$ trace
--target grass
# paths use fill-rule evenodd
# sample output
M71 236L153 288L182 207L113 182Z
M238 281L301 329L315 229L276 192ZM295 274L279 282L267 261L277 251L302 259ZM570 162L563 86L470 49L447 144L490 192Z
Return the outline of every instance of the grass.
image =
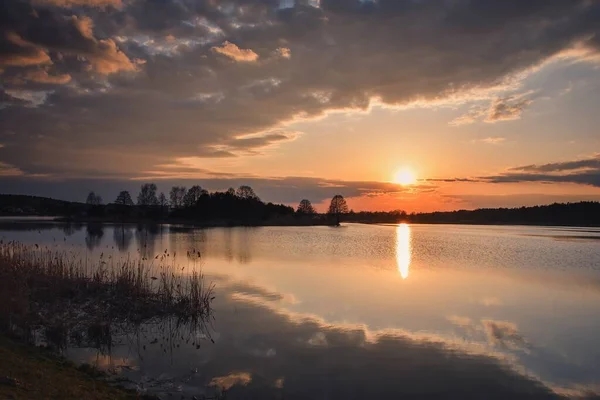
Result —
M81 399L100 400L109 400L141 399L141 397L133 391L109 385L105 380L99 378L101 373L88 366L77 367L71 362L59 357L48 351L23 344L0 335L0 398L5 399L23 400L28 399L46 399L77 400Z
M42 328L49 336L84 326L88 328L94 326L97 333L110 324L139 324L156 319L173 317L194 327L203 327L211 318L211 307L214 286L205 284L203 275L196 268L201 256L199 252L191 251L187 254L189 271L185 271L186 266L180 268L175 257L166 251L149 260L145 258L115 260L110 256L101 255L98 261L92 263L81 259L79 255L55 248L26 245L16 242L0 242L0 329L9 330L27 336Z
M212 284L206 284L198 266L201 260L201 254L194 250L187 253L187 264L183 266L167 251L150 258L142 257L116 260L102 254L96 262L90 262L79 255L59 248L0 241L0 398L29 399L120 399L139 398L135 393L112 387L92 368L77 368L71 363L55 356L57 352L44 351L22 343L42 344L51 349L61 351L72 345L97 348L103 354L110 353L114 337L126 335L131 331L140 331L140 326L165 325L172 327L170 335L183 326L189 327L191 337L200 331L210 338L209 325L212 319L211 304L214 297ZM19 342L7 338L18 338Z

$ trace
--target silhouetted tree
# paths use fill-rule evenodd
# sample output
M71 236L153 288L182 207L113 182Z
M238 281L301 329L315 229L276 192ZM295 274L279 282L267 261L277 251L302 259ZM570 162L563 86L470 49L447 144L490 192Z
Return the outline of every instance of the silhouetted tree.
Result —
M183 205L186 207L191 207L195 205L202 194L203 193L203 189L198 185L194 185L188 190L183 199Z
M226 195L231 196L235 196L236 194L236 192L234 188L231 187L226 191Z
M241 185L238 189L236 193L237 197L241 198L242 199L247 199L260 200L258 196L255 193L253 189L249 186Z
M170 196L170 203L171 207L175 208L179 208L183 207L184 203L184 199L186 195L186 188L182 186L173 186L170 191L169 198Z
M131 206L135 205L128 191L121 191L118 195L114 203L118 205Z
M157 188L154 183L146 183L141 186L141 189L137 199L137 204L141 206L153 206L158 205L158 199L156 194Z
M336 224L339 225L340 221L340 215L343 214L348 213L348 206L343 196L341 195L335 195L332 199L328 210L328 214L334 216L336 219Z
M165 192L161 192L158 197L158 204L163 208L168 206L168 202L166 197L164 193Z
M301 200L297 208L297 213L299 214L312 215L316 214L316 212L312 205L310 201L306 199L302 199L304 200Z
M89 205L98 205L102 204L102 200L101 196L97 195L96 195L94 191L90 191L85 202Z

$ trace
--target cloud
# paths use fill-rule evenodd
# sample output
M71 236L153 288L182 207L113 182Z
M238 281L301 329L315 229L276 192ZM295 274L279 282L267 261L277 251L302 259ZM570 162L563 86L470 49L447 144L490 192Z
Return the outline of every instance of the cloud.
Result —
M300 134L299 132L278 131L269 133L257 135L242 136L234 138L226 142L218 148L222 151L234 153L240 151L256 153L261 150L281 143L295 140Z
M529 194L499 195L443 195L460 203L460 207L469 209L482 208L520 207L525 206L533 206L543 204L562 203L584 201L600 201L600 194L593 195L583 195L579 194L569 195L557 195L538 193L531 193Z
M485 111L479 107L475 107L466 113L456 118L449 122L449 125L455 126L459 126L472 124L478 121L481 116L485 115Z
M494 183L513 183L530 182L553 183L572 183L600 187L600 154L596 154L591 157L569 161L557 162L538 165L533 164L509 168L507 171L492 175L463 178L429 178L424 180L424 182L442 183L463 182ZM488 143L494 144L502 142L501 138L487 138L492 140ZM470 196L457 196L466 199ZM536 197L543 195L532 195ZM471 196L475 198L478 196Z
M387 107L408 108L489 101L475 120L493 122L519 117L532 101L515 94L521 80L554 60L575 59L593 62L598 49L600 4L584 0L529 2L513 0L476 5L466 0L436 3L404 0L354 1L320 1L320 5L298 0L292 7L278 8L272 0L230 0L227 7L211 0L130 2L121 6L97 6L109 1L52 1L57 7L17 0L0 2L0 60L4 90L39 91L40 82L10 83L10 77L22 76L35 66L51 67L47 74L65 78L44 83L51 95L34 109L29 102L2 95L11 106L0 109L3 130L18 132L3 160L28 173L49 173L63 177L81 174L112 176L117 164L128 177L181 158L240 155L228 147L244 144L237 138L270 135L296 121L318 118L335 111L368 111L375 102ZM242 151L244 156L261 153L259 149ZM265 145L274 146L287 140L282 138ZM389 40L393 37L408 37L412 40ZM135 149L135 154L125 154L124 149ZM81 168L84 160L94 166ZM216 94L208 98L200 94Z
M488 123L493 123L501 121L519 120L523 112L526 108L530 106L533 100L525 97L532 94L528 92L504 97L492 99L487 107L477 106L472 107L468 112L452 120L448 125L457 126L466 125L481 121Z
M136 62L131 60L125 53L118 48L114 40L110 38L98 39L93 35L94 25L92 18L84 15L65 15L58 11L50 9L33 9L26 3L19 1L3 3L0 7L0 11L7 14L0 17L0 65L19 67L38 65L59 64L64 68L68 68L68 64L80 66L73 72L79 72L83 69L106 75L123 71L137 71Z
M447 320L456 326L467 330L473 330L474 328L474 324L472 320L468 317L454 315L450 315L452 316L447 317Z
M494 100L491 105L485 122L492 123L499 121L506 121L519 119L522 113L533 101L529 99L523 99L518 96L510 96Z
M486 137L488 138L479 139L478 141L489 144L493 145L497 145L502 143L507 139L503 137Z
M40 5L70 8L75 7L87 6L90 7L98 7L102 8L107 7L121 8L123 4L121 0L34 0L34 4Z
M595 156L588 158L570 161L550 163L538 165L535 164L515 167L511 168L510 171L535 172L539 173L542 172L561 172L577 170L600 170L600 154L595 155Z
M291 51L289 48L281 47L277 49L276 48L276 52L280 57L284 58L289 59L291 58Z
M504 173L496 175L479 177L482 181L494 183L542 182L551 183L573 183L600 187L600 155L595 155L589 158L538 165L529 165L514 167Z
M513 349L519 349L527 346L527 342L519 332L515 324L505 321L498 321L486 319L481 321L490 344L496 346Z
M45 103L48 96L50 92L46 91L17 90L10 89L5 91L5 93L14 99L19 100L16 102L12 102L13 105L21 105L25 104L29 107L37 107Z
M24 75L24 79L35 82L39 83L52 84L65 84L71 81L71 74L66 74L50 75L47 70L35 69L37 70L29 71Z
M252 377L250 373L244 372L240 372L238 373L232 373L225 376L215 377L210 381L209 386L215 386L220 388L224 390L228 390L232 387L236 385L246 386L252 381Z
M233 43L226 41L220 46L212 47L212 50L216 52L226 56L236 61L241 62L254 62L258 59L258 55L254 51L250 49L241 49Z
M32 43L25 40L15 32L6 30L4 32L4 37L3 50L0 54L0 66L25 66L51 64L52 62L47 52L42 49L37 47Z
M0 163L0 177L6 177L19 176L23 175L23 171L19 170L19 169L11 165L1 162ZM1 145L2 148L5 145Z

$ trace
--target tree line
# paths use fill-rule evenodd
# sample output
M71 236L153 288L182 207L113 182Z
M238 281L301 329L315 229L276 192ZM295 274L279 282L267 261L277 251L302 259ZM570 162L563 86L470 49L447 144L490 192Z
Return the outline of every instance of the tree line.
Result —
M92 217L118 217L122 219L134 218L192 220L199 222L213 222L221 224L260 224L266 221L284 224L297 223L300 218L307 224L339 224L343 215L349 212L348 204L342 195L336 195L332 198L326 214L319 214L308 199L302 199L295 209L286 205L263 202L250 186L242 185L236 189L230 188L223 192L218 191L210 192L197 184L189 188L174 185L166 196L164 192L159 192L155 183L146 183L141 186L135 202L131 194L125 190L121 191L113 202L106 205L102 205L102 198L93 191L88 194L86 204L90 207L87 214Z

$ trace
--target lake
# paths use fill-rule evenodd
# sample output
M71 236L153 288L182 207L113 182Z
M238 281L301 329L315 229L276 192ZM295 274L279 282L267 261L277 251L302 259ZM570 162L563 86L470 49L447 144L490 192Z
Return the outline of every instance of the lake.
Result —
M0 238L64 249L74 256L93 260L144 257L150 260L163 252L173 253L183 269L190 261L185 256L188 251L200 252L205 280L215 283L214 318L208 332L185 333L153 326L115 339L109 351L72 345L66 352L67 357L117 371L135 383L140 390L176 398L215 394L216 387L225 387L228 399L301 399L439 398L480 399L556 398L600 393L600 229L557 227L425 225L370 225L350 224L339 227L276 227L199 229L181 226L64 225L50 221L1 219Z

